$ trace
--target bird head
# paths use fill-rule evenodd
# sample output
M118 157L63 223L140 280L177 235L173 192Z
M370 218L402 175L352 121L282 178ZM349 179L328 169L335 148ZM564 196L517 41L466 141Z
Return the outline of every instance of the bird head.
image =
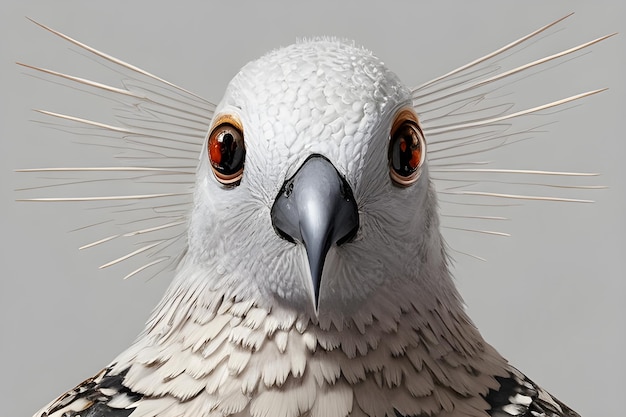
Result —
M199 163L194 208L190 221L188 261L204 273L199 275L227 297L249 300L260 306L281 305L315 321L339 323L363 313L401 309L404 303L431 302L451 290L437 290L448 281L440 279L442 271L447 271L442 241L439 233L435 194L428 176L425 141L417 114L413 110L409 89L369 51L344 42L322 39L302 42L272 52L244 67L231 81L213 119Z

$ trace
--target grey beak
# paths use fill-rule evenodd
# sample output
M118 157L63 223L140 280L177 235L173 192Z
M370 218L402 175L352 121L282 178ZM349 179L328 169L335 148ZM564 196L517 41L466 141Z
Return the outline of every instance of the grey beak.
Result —
M315 295L315 306L318 306L321 278L327 253L333 244L340 245L352 239L358 230L359 224L358 209L350 186L331 163L322 155L311 155L291 178L287 180L276 198L271 211L271 219L276 232L282 237L290 241L302 243L306 249Z

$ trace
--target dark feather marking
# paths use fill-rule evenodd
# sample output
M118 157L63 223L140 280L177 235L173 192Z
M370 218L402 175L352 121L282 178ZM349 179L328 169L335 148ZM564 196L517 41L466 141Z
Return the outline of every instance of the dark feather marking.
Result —
M572 410L564 404L540 388L532 381L520 373L519 375L511 373L509 377L495 377L500 384L498 390L490 390L485 399L492 406L488 412L490 416L497 417L580 417L580 415ZM549 396L560 409L560 410L551 403L539 397L542 390L542 396ZM524 397L530 398L530 402L524 401Z
M484 398L492 408L486 411L491 417L580 417L580 415L539 387L532 381L516 370L513 370L508 377L495 377L501 386L496 390L491 389ZM396 417L429 417L425 414L411 415L404 415L396 410L394 410ZM550 400L546 400L546 396L554 402L554 405Z
M125 409L113 408L109 407L105 404L101 403L96 403L91 406L83 411L68 413L68 416L63 415L63 417L128 417L132 413L134 409Z
M87 404L83 404L77 409L71 409L64 412L60 417L128 417L135 408L121 408L109 407L108 402L120 395L124 395L132 402L139 400L142 396L132 391L122 383L123 382L126 371L119 374L111 375L111 368L106 368L95 376L86 380L73 389L64 394L60 397L46 410L39 417L46 417L51 416L78 401L83 400L87 401ZM114 393L108 392L103 392L103 390L114 391Z

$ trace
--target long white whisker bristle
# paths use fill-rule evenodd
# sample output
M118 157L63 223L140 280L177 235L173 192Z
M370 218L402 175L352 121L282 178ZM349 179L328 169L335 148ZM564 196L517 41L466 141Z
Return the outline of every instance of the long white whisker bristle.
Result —
M79 250L82 250L90 248L101 244L112 240L121 236L117 234L115 235L109 236L94 242L79 247Z
M147 99L144 97L140 96L135 93L128 90L115 87L82 78L40 67L34 66L19 62L15 63L26 68L27 68L57 77L69 80L70 81L85 85L110 92L139 99Z
M111 125L77 117L75 116L66 115L45 110L39 109L33 109L37 112L46 115L75 122L92 126L108 130L119 133L133 135L140 135L140 133L135 131Z
M462 228L450 226L442 226L442 228L468 232L484 234L498 236L507 237L512 236L508 233L495 231L487 230L474 229L466 228Z
M609 186L599 185L569 185L545 183L531 182L509 181L503 181L486 179L466 178L448 178L431 175L431 179L438 181L449 183L462 183L462 185L454 187L445 187L446 190L465 188L476 185L480 183L490 183L510 185L518 185L527 186L544 187L562 189L596 190L607 189Z
M173 227L179 225L184 224L187 222L184 220L180 221L178 221L165 224L158 226L153 227L126 233L122 236L127 237L138 235L151 232Z
M468 123L452 124L442 128L432 127L429 131L429 135L438 135L444 133L452 132L458 130L466 129L488 125L515 118L534 113L540 112L540 111L558 106L577 100L606 91L606 88L603 88L582 93L542 105L531 108L506 115L480 121Z
M186 193L171 193L149 194L128 195L110 196L86 197L63 197L55 198L51 197L47 198L38 198L18 199L15 201L28 202L71 202L102 201L125 200L138 200L156 198L178 196L191 194L191 192Z
M32 19L28 18L31 21L42 28L91 53L115 64L133 71L164 84L184 92L201 100L205 101L203 98L191 92L165 80L135 66L107 54L89 46L51 28Z
M440 215L441 217L456 218L472 219L487 220L510 220L509 218L498 216L482 216L460 215L454 215L442 213Z
M477 65L503 53L549 29L562 21L573 15L573 13L571 13L550 23L502 47L495 51L488 54L460 67L432 80L425 83L417 87L412 91L418 91L427 87L428 86L450 77L472 67ZM421 95L413 98L416 99L421 98Z
M441 193L455 195L468 195L488 197L503 198L508 199L545 201L564 202L591 203L595 202L593 200L581 199L566 198L552 197L541 196L519 195L513 194L497 193L474 191L447 191L443 190L439 192Z
M138 268L126 275L123 279L125 280L152 266L168 260L169 260L169 257L161 257Z
M467 256L480 261L487 262L487 259L484 258L477 255L472 254L467 252L461 251L452 247L449 247L449 249L456 253Z
M517 67L508 71L502 73L495 76L481 81L469 87L470 90L481 86L486 85L528 69L542 64L576 52L598 43L615 35L615 33L609 34L584 43L568 49Z
M13 172L90 172L153 172L165 174L195 174L194 172L186 171L181 169L177 169L178 167L166 168L124 166L118 167L63 167L41 168L37 168L17 169ZM188 168L193 169L193 167L180 167L181 168Z
M170 137L156 135L120 127L74 116L62 114L40 109L35 109L36 112L49 116L106 130L125 135L139 137L145 137L151 140L158 139L176 143L179 147L167 147L163 145L158 145L154 143L143 143L137 139L133 140L128 139L129 142L132 142L159 148L175 150L181 152L192 152L197 155L197 149L190 150L180 148L181 144L191 145L197 148L198 142L187 141L180 139L174 139ZM154 129L152 131L156 133L169 133L166 131Z
M553 171L535 170L509 169L500 169L478 168L456 168L443 169L440 168L432 170L432 172L455 173L491 173L514 174L548 175L555 176L597 176L601 174L596 173L574 172Z
M424 105L439 101L452 96L460 94L493 83L497 81L511 76L544 63L555 60L559 58L573 53L595 44L615 35L616 34L609 34L563 51L537 60L520 66L489 78L479 81L460 90L452 92L447 95L434 98L432 101L420 102L419 105ZM443 128L447 126L439 126Z
M154 243L147 245L132 252L128 254L113 260L107 263L100 266L99 269L104 269L114 265L132 257L155 247L156 246L161 244L167 240L161 240Z

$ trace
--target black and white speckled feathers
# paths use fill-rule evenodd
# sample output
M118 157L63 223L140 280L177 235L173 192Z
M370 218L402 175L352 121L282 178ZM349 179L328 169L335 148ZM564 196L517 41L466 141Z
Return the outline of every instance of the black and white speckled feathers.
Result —
M538 386L515 368L511 368L511 373L509 377L495 377L501 385L498 390L491 390L485 398L491 406L489 413L492 417L579 417L581 416Z
M124 374L111 374L111 368L106 368L95 376L86 380L58 398L41 410L37 417L128 417L134 409L131 405L142 397L123 385Z

